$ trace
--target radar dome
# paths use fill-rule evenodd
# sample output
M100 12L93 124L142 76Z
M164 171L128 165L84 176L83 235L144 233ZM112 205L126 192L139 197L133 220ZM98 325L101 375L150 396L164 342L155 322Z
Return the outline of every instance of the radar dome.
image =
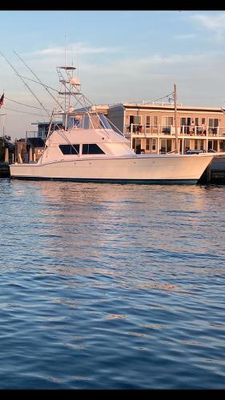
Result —
M80 82L78 78L71 78L70 80L70 84L73 85L80 85Z

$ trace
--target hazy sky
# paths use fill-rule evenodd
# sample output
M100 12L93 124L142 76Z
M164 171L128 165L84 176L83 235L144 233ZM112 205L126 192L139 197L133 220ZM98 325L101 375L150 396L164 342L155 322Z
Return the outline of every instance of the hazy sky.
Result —
M187 105L212 106L225 106L225 11L63 11L59 11L0 11L0 30L1 44L0 51L6 56L21 75L33 78L31 74L17 58L14 51L18 53L42 81L56 88L58 84L56 66L68 63L78 67L78 73L83 91L95 104L114 103L128 101L152 101L173 91L173 83L177 84L178 102ZM0 95L5 92L5 103L0 112L7 115L0 117L0 136L4 127L5 132L13 138L24 137L27 131L36 129L30 122L46 120L45 114L36 115L38 110L19 105L15 101L38 107L38 103L20 79L0 55ZM53 104L46 92L37 85L27 82L46 106L52 108Z

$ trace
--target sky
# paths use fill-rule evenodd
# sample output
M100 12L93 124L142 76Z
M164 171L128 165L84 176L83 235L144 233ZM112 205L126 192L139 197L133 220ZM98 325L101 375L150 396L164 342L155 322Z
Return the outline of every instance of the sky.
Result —
M0 34L1 40L0 53L0 96L4 92L5 100L0 112L0 135L5 134L10 135L12 139L25 137L26 133L37 129L32 123L48 120L48 116L39 110L40 105L17 74L34 79L31 73L17 57L15 51L24 60L41 81L57 89L58 85L58 77L56 67L65 63L76 67L82 90L94 104L112 104L122 102L151 102L172 92L174 83L177 87L177 102L184 105L221 107L225 105L225 11L160 11L152 10L96 11L64 10L54 11L11 11L1 10L0 15ZM54 108L53 100L41 86L29 81L25 81L47 109ZM17 71L15 72L7 62L5 56Z

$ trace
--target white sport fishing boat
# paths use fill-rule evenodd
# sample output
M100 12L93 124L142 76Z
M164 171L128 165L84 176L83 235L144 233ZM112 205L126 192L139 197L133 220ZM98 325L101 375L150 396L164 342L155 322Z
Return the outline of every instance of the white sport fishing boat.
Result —
M23 179L37 179L66 180L82 182L94 182L164 184L196 184L199 179L212 160L215 154L211 153L191 154L137 154L131 149L129 140L102 114L95 111L81 91L79 80L73 77L74 67L64 66L57 69L62 87L56 104L60 107L52 113L48 134L42 155L37 162L23 163L15 163L10 165L10 173L12 178ZM61 116L64 126L54 126L54 118ZM79 109L73 106L73 100L79 105Z

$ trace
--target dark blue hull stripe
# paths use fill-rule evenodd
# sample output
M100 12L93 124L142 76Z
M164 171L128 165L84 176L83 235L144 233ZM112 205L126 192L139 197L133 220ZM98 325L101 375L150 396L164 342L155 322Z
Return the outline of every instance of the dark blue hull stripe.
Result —
M11 176L12 179L31 180L40 180L61 181L82 182L104 183L125 184L179 184L188 184L193 185L197 183L199 181L196 179L158 179L154 180L148 179L107 179L77 178L60 178L38 177L16 176Z

